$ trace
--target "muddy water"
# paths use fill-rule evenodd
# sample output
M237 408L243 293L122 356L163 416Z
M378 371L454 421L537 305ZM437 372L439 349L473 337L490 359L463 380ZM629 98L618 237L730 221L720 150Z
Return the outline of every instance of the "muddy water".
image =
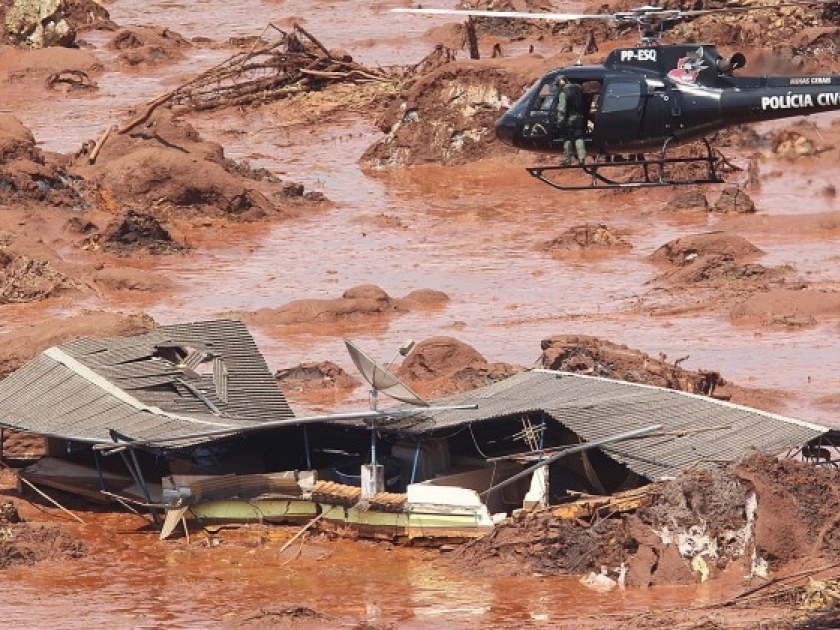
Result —
M689 354L685 367L717 369L737 383L790 391L789 414L832 423L834 416L813 402L838 390L840 373L836 322L803 331L760 331L736 328L721 314L655 318L633 314L641 288L658 274L645 259L658 247L677 236L715 229L732 229L766 251L765 265L789 263L812 281L839 280L836 253L840 209L835 198L819 194L826 176L798 171L767 179L753 195L761 211L761 219L664 217L651 211L668 199L665 191L616 196L552 193L530 178L519 165L499 163L459 169L428 167L392 174L364 174L355 162L380 133L370 123L351 116L323 128L295 129L263 113L222 113L193 121L203 134L224 144L228 157L244 158L322 192L336 202L336 209L270 227L233 226L192 236L198 251L190 256L161 259L156 265L179 283L177 293L162 303L143 305L161 324L280 305L296 298L333 298L356 284L375 283L397 298L419 288L444 290L453 300L442 310L409 313L378 323L332 331L254 331L272 369L327 357L353 369L342 353L341 335L351 336L378 358L388 359L405 339L449 334L471 344L490 360L530 365L539 357L539 339L560 332L594 334L672 359ZM428 552L357 543L308 543L295 561L278 554L282 541L226 541L216 547L159 542L136 521L115 515L75 531L92 545L94 553L76 562L5 571L0 586L5 616L12 626L204 627L223 623L235 626L250 612L283 604L307 606L328 617L311 625L349 627L361 622L419 628L604 625L588 616L701 603L715 594L688 588L596 594L565 578L488 579L453 573ZM283 27L296 18L328 46L346 48L361 62L385 65L418 61L435 41L422 34L441 19L418 20L384 14L390 3L291 0L276 2L206 0L201 2L118 0L108 7L117 23L163 25L190 37L226 38L257 34L269 20ZM69 152L125 117L128 108L150 99L227 57L230 51L200 49L184 61L149 76L112 71L99 79L100 96L83 106L75 99L33 103L19 114L45 149ZM634 250L618 255L555 259L539 251L540 244L587 220L628 231ZM84 36L106 60L107 34L89 33ZM381 227L381 215L397 220L400 227ZM79 306L124 308L126 304L88 303Z
M193 120L204 136L221 142L230 157L244 159L323 192L338 205L333 211L271 227L257 238L251 228L230 228L194 237L203 245L195 256L165 260L159 264L181 287L177 297L146 309L162 323L223 313L279 306L293 299L338 297L346 288L365 283L377 284L395 297L423 288L445 291L453 300L443 311L405 314L371 328L302 333L293 331L257 333L272 369L304 361L343 356L338 334L349 334L378 358L387 358L404 341L449 333L474 346L490 360L531 365L539 355L539 340L563 332L599 335L651 353L690 358L682 365L692 369L716 369L735 382L791 392L788 415L834 423L836 412L813 403L836 392L840 383L840 353L834 352L836 322L801 331L755 331L734 327L723 314L650 319L631 310L657 272L645 258L668 240L687 234L723 228L740 234L766 251L765 265L790 264L810 282L838 279L835 248L840 220L837 198L822 193L832 175L764 163L762 187L752 193L761 211L760 218L671 218L651 213L668 198L663 191L616 196L583 193L567 195L550 191L528 176L519 165L495 164L457 169L427 167L394 174L367 175L356 166L359 156L380 135L370 122L351 118L318 128L298 129L264 112L241 114L226 112ZM391 3L281 1L277 2L140 2L119 0L109 10L119 24L167 26L189 37L205 37L218 41L259 33L269 21L283 28L298 20L328 46L345 48L364 63L385 65L417 62L437 40L425 32L448 19L388 14ZM55 103L37 102L22 115L44 148L70 152L125 116L127 110L226 58L231 52L206 47L195 50L185 61L144 75L113 71L100 78L100 96L81 108L72 98L59 103L73 124L55 128ZM629 232L634 250L614 256L556 260L538 251L540 244L585 221L598 221ZM92 32L84 36L107 61L114 58L105 48L109 34ZM401 227L380 227L383 214ZM828 126L833 114L811 119Z
M524 627L603 628L597 615L642 613L651 609L702 606L720 594L706 589L675 587L602 593L590 590L573 578L527 576L516 578L513 590L510 579L478 577L449 569L437 551L387 547L381 543L361 542L334 543L316 538L281 549L296 531L292 529L222 531L213 536L194 536L189 547L184 539L160 543L154 534L143 531L144 520L127 515L100 515L94 523L85 526L67 525L67 529L89 546L85 557L58 565L48 561L34 566L4 570L0 586L5 624L15 628L58 628L75 627L150 628L246 627L260 620L261 611L281 611L295 605L317 612L318 618L299 617L293 628L357 627L362 623L376 627L427 628ZM292 617L264 615L261 627L289 627Z

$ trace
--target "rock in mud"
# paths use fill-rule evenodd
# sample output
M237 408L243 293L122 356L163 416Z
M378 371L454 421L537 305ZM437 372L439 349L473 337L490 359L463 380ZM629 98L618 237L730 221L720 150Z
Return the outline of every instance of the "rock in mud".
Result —
M14 43L20 45L26 45L36 48L52 46L71 47L75 42L76 30L65 18L65 14L61 0L15 0L5 13L5 28L6 36Z
M805 156L814 156L820 151L814 141L807 137L795 131L787 130L778 135L774 140L773 149L773 153L778 157L790 160Z

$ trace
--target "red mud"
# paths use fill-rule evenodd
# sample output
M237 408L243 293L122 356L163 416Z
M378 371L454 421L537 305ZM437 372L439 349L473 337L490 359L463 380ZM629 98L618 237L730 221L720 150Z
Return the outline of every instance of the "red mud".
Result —
M489 133L496 115L544 70L577 60L587 31L576 25L511 32L481 25L482 61L469 61L460 46L464 29L453 20L388 14L393 3L261 2L182 4L118 0L106 6L113 24L77 25L78 49L0 49L0 82L5 110L0 114L0 373L6 375L45 348L79 336L130 334L161 324L236 313L248 322L271 366L293 380L287 391L297 413L358 407L365 393L340 373L356 376L340 338L350 337L384 362L409 338L419 343L397 370L427 395L442 394L538 364L587 370L598 364L625 375L644 363L648 381L708 393L711 373L718 393L738 402L836 426L840 357L837 349L840 280L835 247L840 225L834 178L840 130L835 114L732 130L719 137L724 153L744 170L729 174L740 186L636 193L553 193L523 172L537 157L502 148ZM92 513L88 527L63 520L62 529L88 551L77 559L54 558L4 572L4 619L14 626L66 626L68 609L85 625L162 625L436 627L525 625L647 627L726 627L754 621L749 615L719 617L717 611L673 612L730 595L726 584L594 594L569 578L463 576L430 552L313 539L295 560L277 557L276 531L246 530L239 541L206 533L198 542L159 543L135 516ZM128 133L112 132L91 164L96 140L144 112L148 102L253 44L265 21L287 30L298 21L330 49L342 48L361 64L429 69L453 52L458 59L402 84L342 84L258 106L172 116L163 109ZM781 20L768 16L681 25L669 38L696 33L748 56L746 72L837 72L837 60L823 53L837 39L829 18L792 7ZM740 471L782 516L803 508L808 528L774 541L766 521L757 521L765 552L780 561L834 553L837 543L824 484L794 498L749 466ZM609 48L636 34L597 27L598 61ZM25 520L56 522L61 511L21 501ZM678 561L662 562L673 574L649 582L686 582ZM400 125L403 107L417 111L418 125ZM473 89L482 107L452 92L453 87ZM37 443L15 441L19 454L34 454ZM771 610L767 616L792 622L788 613ZM596 9L557 3L558 10ZM488 59L497 42L504 57ZM794 37L802 50L783 45Z

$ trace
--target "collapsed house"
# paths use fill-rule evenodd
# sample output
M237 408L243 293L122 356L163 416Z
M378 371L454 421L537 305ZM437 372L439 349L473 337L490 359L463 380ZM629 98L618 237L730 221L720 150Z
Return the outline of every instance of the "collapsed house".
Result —
M295 417L245 325L235 320L216 320L161 327L134 337L82 339L48 349L0 383L0 426L46 437L46 456L19 472L29 483L148 509L167 535L186 518L202 523L237 522L312 522L348 526L361 535L399 540L461 539L483 535L514 510L567 501L583 495L608 495L671 477L692 465L736 461L753 449L779 455L812 448L827 436L828 428L697 395L633 383L547 370L534 370L428 405L375 362L358 365L387 378L378 382L368 374L374 401L379 391L415 405L311 417Z

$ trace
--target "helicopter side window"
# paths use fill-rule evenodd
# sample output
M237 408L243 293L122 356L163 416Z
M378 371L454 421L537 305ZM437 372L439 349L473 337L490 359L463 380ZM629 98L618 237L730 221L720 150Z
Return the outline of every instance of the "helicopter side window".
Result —
M607 84L602 95L602 112L606 113L630 110L638 108L641 96L641 83L637 80L631 81L614 81Z
M544 84L541 89L538 97L535 103L534 109L545 112L554 110L558 93L558 91L550 84Z

